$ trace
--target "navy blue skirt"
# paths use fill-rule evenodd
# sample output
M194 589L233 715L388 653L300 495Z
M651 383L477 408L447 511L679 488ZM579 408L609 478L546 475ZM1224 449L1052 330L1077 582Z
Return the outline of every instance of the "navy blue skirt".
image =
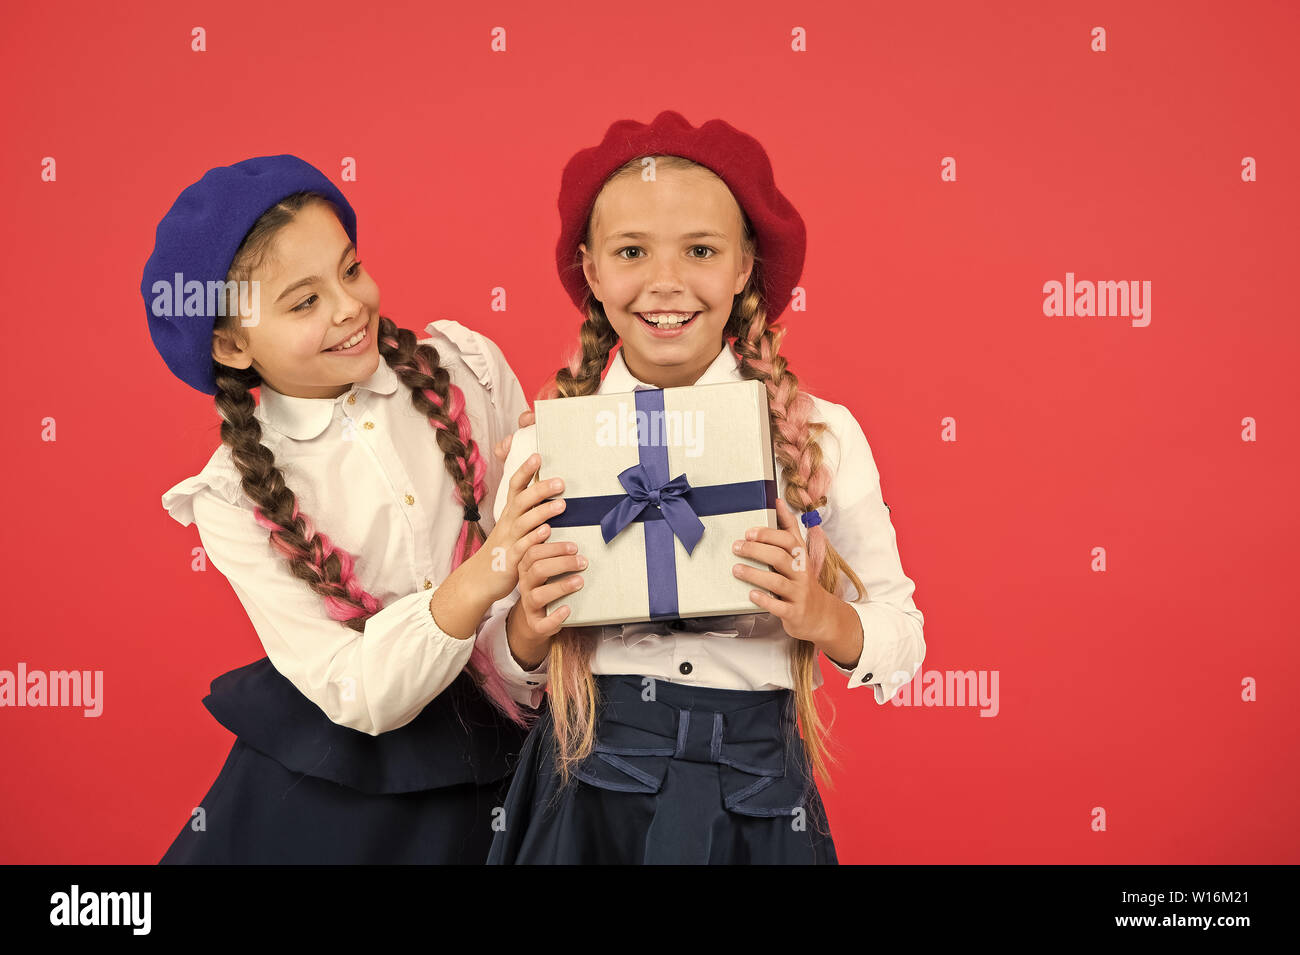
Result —
M742 691L685 685L628 675L596 677L600 701L594 751L577 769L576 778L561 788L555 769L555 737L549 706L527 738L488 857L489 864L838 864L822 801L810 771L803 743L795 730L794 697L790 690Z
M412 721L399 729L374 736L333 723L265 658L216 678L203 702L215 718L238 737L222 769L201 805L202 813L191 815L160 864L483 864L491 843L494 811L502 806L512 768L524 741L524 732L499 714L464 673Z

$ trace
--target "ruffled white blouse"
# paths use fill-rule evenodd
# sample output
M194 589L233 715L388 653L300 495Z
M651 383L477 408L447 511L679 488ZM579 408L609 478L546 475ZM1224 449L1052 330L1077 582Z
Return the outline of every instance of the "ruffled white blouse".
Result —
M357 579L383 605L359 633L328 617L321 597L291 573L287 560L273 550L267 531L256 522L228 447L220 445L202 471L172 487L161 497L164 508L182 525L195 524L208 561L227 578L245 609L272 664L334 722L373 735L399 728L414 719L466 666L474 644L441 631L429 610L433 592L449 574L453 549L464 518L434 430L412 403L411 393L381 357L374 374L337 398L310 399L286 396L264 385L255 415L263 426L263 443L271 450L302 510L331 541L354 556ZM452 320L429 323L424 341L437 348L441 364L464 394L472 432L486 466L487 494L479 507L485 532L495 526L491 507L504 472L491 447L518 429L518 417L528 406L520 385L496 343ZM541 702L543 677L523 671L508 650L503 627L481 627L474 640L492 654L518 701L535 707Z

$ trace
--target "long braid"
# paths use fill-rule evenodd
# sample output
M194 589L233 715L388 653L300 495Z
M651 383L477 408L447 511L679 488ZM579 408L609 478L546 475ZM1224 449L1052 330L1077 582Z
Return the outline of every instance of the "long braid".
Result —
M744 331L735 337L734 347L742 377L762 381L767 389L775 455L785 483L784 498L796 514L825 506L832 476L824 464L819 439L827 427L824 422L810 420L815 405L807 394L799 390L797 378L778 349L786 329L766 323L766 310L752 283L738 299L729 327ZM835 762L825 743L828 730L818 711L813 685L818 662L816 645L804 640L792 640L791 655L798 716L811 764L817 776L830 786L829 763ZM816 576L820 585L834 595L843 571L861 594L866 592L858 576L834 549L819 523L804 533L809 571Z
M455 483L453 493L458 505L476 510L486 495L486 464L473 437L462 390L452 382L446 369L440 366L438 351L430 344L419 344L414 333L380 316L378 345L381 354L403 383L410 387L413 406L424 414L436 433L436 440L444 455L444 466ZM516 723L526 724L522 712L511 696L504 679L487 654L476 643L467 666L491 700ZM450 565L453 571L478 550L487 538L478 519L462 521Z
M571 357L567 365L559 370L538 396L542 398L573 397L594 394L599 387L611 353L619 338L605 314L601 305L589 296L587 311L588 315L579 331L579 347Z
M330 541L299 509L297 499L274 460L274 455L262 442L262 431L251 389L264 384L257 370L232 368L213 361L217 390L214 401L222 420L221 437L241 475L241 488L254 505L254 519L269 531L272 547L287 560L292 573L322 597L328 615L356 632L364 632L366 620L382 609L380 602L365 590L355 573L353 556ZM447 472L453 477L456 506L476 508L485 495L485 463L472 436L463 394L440 364L436 348L419 343L414 333L381 316L379 323L379 349L382 357L411 391L412 402L434 428ZM227 279L247 279L255 260L263 254L272 237L307 201L329 201L312 193L298 193L266 211L250 231L235 258ZM489 655L474 644L466 669L492 704L516 725L527 726L529 721L513 698ZM477 551L486 538L480 523L466 519L461 527L450 564L453 571ZM217 327L230 331L237 310L228 309Z
M258 523L269 530L272 547L288 560L292 573L323 598L329 615L357 632L363 631L365 619L378 610L378 603L355 582L352 556L334 546L326 535L315 530L309 518L300 512L295 494L288 488L281 470L275 465L273 453L261 442L261 424L253 414L256 404L250 389L257 384L249 378L261 378L254 372L235 370L213 362L218 389L214 400L222 421L220 430L223 443L231 449L232 461L241 473L243 491L255 503L254 516Z
M563 784L567 783L574 765L589 755L593 747L597 708L599 703L598 691L590 663L598 636L598 628L563 627L551 642L548 665L551 712L556 738L556 764ZM538 398L573 397L594 394L599 387L613 349L619 340L600 303L589 295L586 319L579 331L579 349L543 388Z
M450 379L449 373L440 366L437 350L429 344L418 344L415 334L381 317L379 332L379 351L401 379L412 391L413 405L424 414L437 432L436 440L444 455L444 466L454 482L454 495L461 508L473 506L476 511L486 492L486 465L472 436L462 391ZM453 569L478 550L487 538L479 522L467 520L462 524L454 552Z

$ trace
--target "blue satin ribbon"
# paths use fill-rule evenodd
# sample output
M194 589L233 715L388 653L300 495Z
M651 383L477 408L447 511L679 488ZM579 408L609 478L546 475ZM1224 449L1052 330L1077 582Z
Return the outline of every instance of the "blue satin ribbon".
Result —
M657 507L674 534L680 539L687 552L691 554L703 533L705 527L683 495L691 489L685 473L657 487L645 465L640 463L621 472L617 478L628 493L600 521L603 539L607 544L648 507Z
M651 442L655 428L638 429L638 463L618 474L626 493L567 498L565 510L547 522L556 527L600 525L606 544L635 520L644 524L650 619L670 619L678 617L677 584L673 542L674 535L681 540L688 554L693 552L705 529L698 517L775 508L776 482L770 479L697 487L691 486L684 473L670 480L668 474L668 446ZM662 389L634 391L637 412L645 412L644 421L656 420L651 416L664 410Z

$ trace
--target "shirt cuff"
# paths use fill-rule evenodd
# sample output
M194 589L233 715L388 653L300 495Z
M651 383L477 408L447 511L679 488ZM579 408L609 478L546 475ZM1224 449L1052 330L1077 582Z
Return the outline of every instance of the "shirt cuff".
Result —
M482 623L478 632L477 640L490 654L495 665L509 688L511 696L518 702L535 709L540 706L548 680L548 659L544 658L536 669L526 670L520 666L509 647L507 632L507 618L510 611L519 598L517 587L511 594L494 603Z
M841 673L849 677L848 687L872 686L877 704L884 705L903 686L911 681L922 664L925 650L921 624L911 615L891 605L867 601L863 603L848 602L860 618L863 634L863 648L856 666L850 669L842 666L828 656L827 660Z

